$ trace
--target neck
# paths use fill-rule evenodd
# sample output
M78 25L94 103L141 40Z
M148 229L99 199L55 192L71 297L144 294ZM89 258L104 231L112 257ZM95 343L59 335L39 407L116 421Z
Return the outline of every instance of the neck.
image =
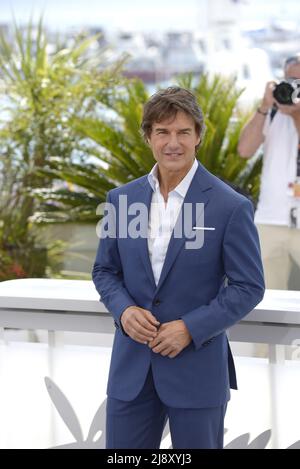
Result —
M158 167L158 179L160 187L160 191L166 202L168 198L168 193L172 191L184 178L191 168L194 162L194 159L191 164L188 168L183 171L169 171L159 166Z

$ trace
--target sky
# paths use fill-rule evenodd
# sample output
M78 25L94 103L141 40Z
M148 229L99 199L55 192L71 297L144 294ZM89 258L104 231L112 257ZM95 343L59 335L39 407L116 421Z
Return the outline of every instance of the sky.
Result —
M95 25L102 25L106 28L111 29L119 28L128 30L133 29L147 29L151 24L153 29L167 29L171 22L183 29L194 29L197 24L195 15L197 0L185 0L185 13L183 17L182 12L182 0L168 0L164 2L161 0L149 0L145 2L145 6L141 7L141 1L135 0L18 0L0 0L0 21L8 20L11 16L12 7L17 17L23 18L30 15L31 10L40 11L45 7L45 20L52 26L59 28L64 25L75 25L80 24Z
M148 0L143 2L139 0L0 0L0 23L9 22L12 17L12 10L18 20L26 21L34 11L38 16L43 9L45 21L52 29L61 29L67 26L78 25L101 26L106 29L141 30L195 30L201 26L201 17L206 0ZM280 18L300 21L300 0L240 0L244 3L242 21L267 20L271 18ZM219 0L208 0L213 3Z

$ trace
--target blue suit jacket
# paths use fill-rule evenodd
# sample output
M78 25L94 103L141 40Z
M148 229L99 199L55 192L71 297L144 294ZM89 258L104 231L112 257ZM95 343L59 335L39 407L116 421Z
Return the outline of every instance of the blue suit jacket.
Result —
M112 353L107 391L109 396L126 401L133 400L140 392L151 364L156 389L162 401L169 406L186 408L212 407L223 405L229 398L229 387L236 388L236 382L234 365L225 331L253 309L262 299L264 292L264 283L258 236L253 220L253 210L251 202L210 173L200 163L185 198L184 202L205 204L204 222L206 227L215 227L215 231L204 231L204 247L196 249L185 249L186 238L177 238L172 234L159 282L156 287L148 253L147 239L141 237L136 239L116 237L103 238L100 242L93 270L93 280L104 304L114 317L116 329ZM148 346L136 342L123 332L120 322L121 313L130 305L136 305L151 311L161 323L167 322L181 318L185 323L192 337L192 342L175 358L164 357L151 351ZM152 192L148 179L144 176L109 192L107 200L115 206L118 214L118 196L127 194L128 204L141 201L150 208ZM193 226L197 226L197 219L193 218Z

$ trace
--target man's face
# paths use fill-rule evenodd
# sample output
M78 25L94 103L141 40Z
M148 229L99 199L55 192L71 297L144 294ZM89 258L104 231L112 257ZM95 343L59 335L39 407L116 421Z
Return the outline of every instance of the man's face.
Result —
M300 103L295 104L291 105L282 105L276 102L278 108L283 114L290 115L292 116L296 114L299 115L300 111ZM285 69L285 77L286 79L291 78L299 79L300 81L300 64L290 64L292 65L288 65Z
M167 171L183 173L188 171L192 166L195 155L195 148L200 142L200 136L196 134L195 123L191 116L182 111L178 111L175 117L159 122L153 122L151 134L148 141L153 153L154 157L160 168Z

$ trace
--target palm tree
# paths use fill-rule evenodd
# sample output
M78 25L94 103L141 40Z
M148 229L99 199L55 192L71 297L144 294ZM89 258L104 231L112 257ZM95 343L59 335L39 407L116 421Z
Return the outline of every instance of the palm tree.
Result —
M140 130L143 107L149 96L144 84L138 80L130 80L113 96L105 114L97 119L90 117L73 119L74 128L83 140L79 146L80 151L86 155L85 163L78 164L59 158L49 159L47 167L40 171L45 177L67 181L71 185L71 189L58 189L48 188L35 191L35 195L41 200L41 211L35 214L34 221L42 223L71 222L90 222L94 224L97 220L96 209L99 203L103 202L109 189L124 184L149 172L154 163L152 152L143 139ZM211 171L239 191L246 193L255 200L258 193L261 164L260 159L255 158L247 161L238 157L237 147L240 130L250 115L238 109L237 104L241 91L236 89L234 78L228 79L217 76L210 78L204 74L194 85L192 76L188 75L178 78L178 84L194 92L204 112L207 129L206 135L197 157Z
M52 179L37 170L48 164L50 157L57 155L63 162L68 162L75 158L79 159L78 146L81 137L71 124L74 117L85 118L96 116L101 108L109 103L114 89L120 82L120 73L125 57L114 63L108 63L106 52L98 48L93 54L90 46L97 44L97 37L75 39L73 46L67 48L64 44L57 43L54 48L50 45L41 19L36 29L31 23L24 31L16 25L12 43L4 33L0 34L0 91L1 115L5 115L0 124L0 258L13 257L13 263L17 259L22 269L34 276L34 268L41 277L41 262L37 262L29 269L26 258L32 258L34 248L40 249L37 231L32 223L31 217L38 209L38 200L32 196L32 189L52 186ZM44 255L44 268L48 261Z

